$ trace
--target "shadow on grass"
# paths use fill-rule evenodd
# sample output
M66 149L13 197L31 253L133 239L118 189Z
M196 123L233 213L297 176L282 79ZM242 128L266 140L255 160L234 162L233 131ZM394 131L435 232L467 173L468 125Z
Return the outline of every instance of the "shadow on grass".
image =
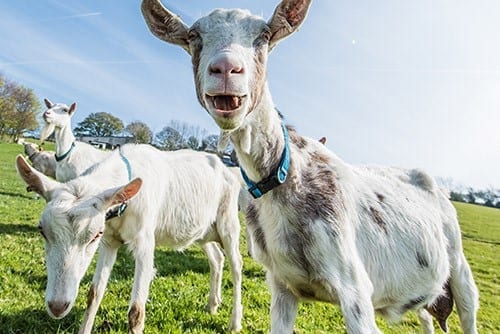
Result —
M37 225L31 224L8 224L0 223L0 234L10 234L31 233L35 233L39 230L38 229Z
M33 199L33 193L28 193L27 195L19 193L12 192L0 191L0 195L3 195L13 197L18 197L26 199Z
M65 318L59 320L51 319L44 309L25 309L19 312L14 313L10 313L6 310L0 311L0 317L1 333L10 334L21 334L56 333L76 333L83 316L83 310L74 308Z

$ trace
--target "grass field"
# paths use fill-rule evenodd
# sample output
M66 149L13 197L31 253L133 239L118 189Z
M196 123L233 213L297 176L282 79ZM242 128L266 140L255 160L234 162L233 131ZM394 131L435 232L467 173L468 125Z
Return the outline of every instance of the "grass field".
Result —
M27 193L24 185L16 174L14 163L16 155L22 152L22 145L0 144L0 333L76 333L83 316L87 293L95 266L95 260L83 280L75 306L69 315L61 320L53 320L47 315L44 305L44 293L46 281L43 241L37 230L37 223L45 202L35 199L32 193ZM164 248L158 248L155 255L157 275L152 285L146 313L146 333L225 333L229 319L231 302L231 283L229 270L225 269L223 284L223 303L217 316L203 312L208 293L209 265L200 248L194 247L182 253L174 252ZM465 252L472 267L475 279L480 291L480 308L478 316L479 333L500 333L500 297L499 262L500 242L500 210L459 203L455 203L462 226ZM106 294L97 315L94 327L94 333L127 333L127 311L133 275L133 260L126 251L121 251L111 277ZM265 281L265 275L260 265L244 255L243 299L244 309L243 327L245 333L267 333L269 329L269 305L270 297ZM321 303L301 304L296 323L296 333L345 333L343 320L338 307ZM386 324L384 320L376 319L383 333L421 333L415 314L408 314L400 324ZM449 321L450 333L460 333L457 315L455 311ZM244 239L242 239L242 253L246 255Z

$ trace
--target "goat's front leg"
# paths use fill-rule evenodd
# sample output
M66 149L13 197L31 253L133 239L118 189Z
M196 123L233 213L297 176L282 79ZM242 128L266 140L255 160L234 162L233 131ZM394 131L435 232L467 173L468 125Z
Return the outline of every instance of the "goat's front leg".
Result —
M102 240L100 245L97 266L94 274L93 281L88 294L87 304L87 308L85 312L84 319L80 327L79 332L81 334L90 334L98 308L102 300L110 274L116 259L118 247L109 245L105 240Z
M326 281L325 290L334 292L337 295L344 318L348 334L382 334L378 328L375 321L375 314L371 298L373 290L372 284L359 259L353 251L350 258L344 257L342 262L339 267L330 268L332 273L339 273L338 278L334 281ZM332 277L335 275L327 275Z
M298 303L298 298L289 291L284 284L277 280L275 278L269 271L266 276L271 293L271 334L292 334L297 313Z
M135 268L134 281L128 314L129 328L129 333L142 333L144 329L145 313L145 306L149 293L150 284L154 276L154 250L155 244L153 235L146 237L142 237L142 240L137 241L136 247L134 251L135 263Z

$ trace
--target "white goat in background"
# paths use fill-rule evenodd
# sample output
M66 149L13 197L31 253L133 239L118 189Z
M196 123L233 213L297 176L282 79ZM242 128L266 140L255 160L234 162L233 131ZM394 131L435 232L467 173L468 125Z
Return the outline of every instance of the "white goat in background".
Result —
M54 132L55 138L56 180L63 182L73 179L82 173L88 168L98 162L104 159L109 153L98 149L89 144L77 141L74 136L71 127L71 119L76 109L76 103L71 104L69 107L65 104L61 103L53 103L47 99L43 99L48 109L43 113L43 117L46 124L42 131L41 138L42 142Z
M55 152L51 151L45 151L41 150L37 144L28 142L24 142L24 151L31 163L33 167L44 174L53 178L55 178L56 164L55 156Z
M224 254L228 256L233 280L233 306L229 329L237 332L241 330L242 307L241 300L241 280L242 260L239 251L239 238L240 228L238 216L237 200L240 184L222 163L217 156L202 152L188 151L162 152L148 145L137 145L129 144L114 152L106 159L77 178L65 183L56 182L30 167L21 156L17 156L17 168L20 175L30 188L46 199L47 204L41 216L39 230L45 239L47 272L46 304L49 315L55 318L62 318L71 310L78 292L79 284L100 244L97 266L88 297L88 305L79 333L90 333L98 307L102 299L119 247L125 243L135 258L135 274L128 316L130 332L141 333L144 327L145 309L150 283L154 275L153 261L155 245L164 245L176 249L182 249L198 242L208 256L210 267L210 290L207 309L215 314L221 301L221 288ZM223 246L225 253L220 249L219 244Z
M398 319L409 310L433 309L446 320L448 310L440 309L443 300L455 300L463 332L476 333L476 313L478 306L478 292L462 249L461 234L454 207L429 176L420 171L376 168L359 168L345 163L318 141L303 137L284 126L271 98L266 76L267 54L283 39L298 29L305 19L311 0L282 0L268 22L243 10L217 10L199 19L189 28L157 0L142 0L142 12L151 32L160 39L180 46L191 55L198 100L233 143L241 167L246 173L249 185L255 197L247 211L247 223L254 237L256 258L266 266L271 294L271 334L292 333L299 299L314 300L340 304L348 333L381 333L375 322L375 311L390 319ZM423 310L420 314L426 333L433 333L432 318Z

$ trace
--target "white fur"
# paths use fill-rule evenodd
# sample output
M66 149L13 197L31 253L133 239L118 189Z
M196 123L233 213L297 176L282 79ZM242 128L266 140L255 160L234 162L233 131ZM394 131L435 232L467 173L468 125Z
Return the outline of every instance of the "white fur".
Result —
M78 176L91 166L105 158L109 152L102 151L89 144L77 141L74 136L71 127L71 119L76 108L76 104L72 104L69 108L66 104L60 103L54 104L45 98L45 103L48 109L42 114L46 124L42 132L42 140L45 140L53 131L55 136L56 155L61 157L68 151L73 143L76 145L71 152L65 159L56 162L56 180L63 182L76 178Z
M242 309L241 300L241 277L242 261L239 252L239 227L237 199L240 186L238 182L217 157L207 153L190 151L162 152L148 145L127 145L122 146L121 150L131 166L132 178L140 178L129 182L126 165L117 149L106 159L75 179L65 183L56 182L35 171L18 158L17 166L20 174L28 185L48 201L40 220L40 228L46 238L47 285L46 301L49 314L57 318L64 317L71 309L77 295L79 284L101 240L98 262L88 299L89 303L79 333L90 333L98 306L101 301L119 247L124 243L135 257L135 270L129 315L130 331L135 333L143 331L145 306L149 291L150 282L154 277L153 260L155 244L165 245L175 249L183 249L196 242L201 244L209 259L210 269L210 292L207 308L211 313L215 313L221 301L221 284L224 255L228 255L233 281L233 308L229 328L238 332L241 328ZM123 216L105 221L105 212L123 202L128 202L128 207ZM224 252L220 249L219 244L223 246Z

